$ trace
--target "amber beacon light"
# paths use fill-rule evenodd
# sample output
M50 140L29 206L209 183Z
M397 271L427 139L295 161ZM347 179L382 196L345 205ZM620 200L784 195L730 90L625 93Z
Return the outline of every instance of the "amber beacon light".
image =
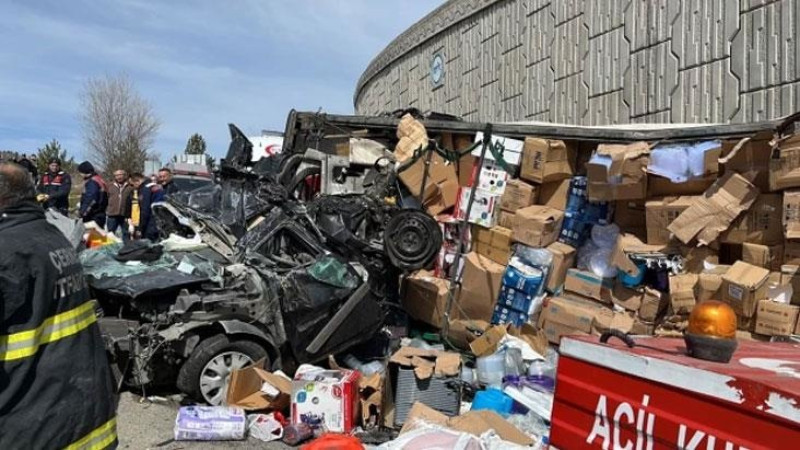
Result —
M688 354L696 358L718 362L729 362L737 346L736 335L737 321L735 312L730 306L722 302L714 300L707 300L695 306L689 317L688 328L684 335Z

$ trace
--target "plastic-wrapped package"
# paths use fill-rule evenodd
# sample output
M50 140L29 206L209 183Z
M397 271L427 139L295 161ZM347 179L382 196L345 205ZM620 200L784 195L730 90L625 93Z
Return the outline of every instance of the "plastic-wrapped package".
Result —
M400 435L394 440L385 443L375 448L379 450L423 450L432 449L443 450L484 450L485 447L479 438L470 434L453 430L439 426L425 423L420 421L416 428Z
M217 406L186 406L179 409L175 422L174 437L175 441L190 440L210 441L233 440L244 440L246 436L247 419L244 410L240 408Z
M247 427L249 436L265 442L281 439L283 437L284 431L283 425L277 420L273 413L269 414L252 414L247 417Z
M717 140L689 143L681 143L665 144L654 147L650 152L650 162L647 168L648 172L670 179L674 183L680 183L704 176L706 172L706 153L721 148L721 142Z

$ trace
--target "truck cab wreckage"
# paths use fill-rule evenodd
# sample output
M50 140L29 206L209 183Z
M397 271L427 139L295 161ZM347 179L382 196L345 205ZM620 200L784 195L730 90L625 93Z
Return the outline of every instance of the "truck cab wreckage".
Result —
M157 247L158 259L148 264L124 265L114 259L119 246L84 252L81 256L89 284L102 308L101 327L120 383L139 388L175 384L182 392L213 405L224 403L230 371L261 360L265 368L290 370L298 364L318 361L380 336L386 317L397 311L399 274L430 265L441 246L442 234L435 220L417 207L404 208L392 161L384 156L350 167L342 162L321 177L330 186L349 178L332 193L310 191L320 180L320 158L293 151L251 164L252 146L242 132L231 124L232 142L214 185L179 195L153 207L162 237L172 236Z

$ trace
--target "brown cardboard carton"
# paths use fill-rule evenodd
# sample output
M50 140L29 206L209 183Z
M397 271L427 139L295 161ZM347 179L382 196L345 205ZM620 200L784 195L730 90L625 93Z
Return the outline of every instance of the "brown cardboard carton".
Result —
M426 148L428 144L428 136L424 125L410 114L405 114L398 124L397 132L398 142L395 148L394 154L398 162L403 162L411 159L417 150Z
M755 333L764 335L777 336L787 336L793 333L797 324L798 314L800 310L800 306L783 304L767 300L759 301L756 316Z
M470 252L464 259L464 265L462 273L462 284L458 298L462 313L469 319L490 321L496 301L498 297L505 267L475 252Z
M767 269L758 267L738 260L722 277L722 300L732 306L737 315L747 318L753 317L755 312L757 302L767 297L767 279L770 273Z
M655 334L655 324L653 323L643 321L636 318L630 331L630 334L635 335L640 335L651 336Z
M441 134L441 147L460 152L472 146L474 139L474 135L470 134L456 134L445 132ZM470 186L474 164L477 158L469 153L463 153L456 165L459 185L465 187Z
M667 178L649 174L647 183L648 185L648 198L662 197L667 196L690 196L703 194L718 178L715 174L701 178L691 180L681 183L674 183Z
M539 183L551 182L569 178L573 175L576 158L576 148L572 145L568 145L563 141L542 139L529 137L525 139L520 170L520 177L526 180Z
M638 312L638 316L643 320L650 322L655 321L657 317L661 316L666 309L668 302L668 296L654 289L646 287L643 290L642 304Z
M781 271L780 284L784 285L791 284L793 289L793 294L791 304L800 305L800 266L796 265L786 264L781 266Z
M484 356L496 352L498 344L507 333L507 325L493 325L488 329L479 337L470 343L470 351L477 357Z
M453 165L449 164L435 152L431 157L423 199L423 203L430 214L435 215L455 205L458 188L458 180ZM420 157L410 166L404 168L398 173L398 177L414 197L419 198L425 169L425 157Z
M612 253L612 263L620 269L632 276L638 275L639 269L631 260L628 256L629 253L649 253L665 251L669 247L662 245L657 245L645 244L636 236L631 234L621 233L618 238Z
M780 271L783 259L783 244L771 245L766 245L747 243L742 244L742 260L753 265L765 268L772 271Z
M566 209L569 193L570 179L566 179L560 181L545 183L540 186L540 190L538 204L564 211Z
M405 291L401 303L406 312L412 317L436 327L441 328L443 315L445 311L450 284L448 280L437 278L430 272L422 270L405 279ZM461 318L457 307L451 309L451 319Z
M600 277L592 272L575 269L568 269L565 281L565 290L608 304L612 304L613 279Z
M800 266L800 241L790 241L786 240L788 241L784 241L783 250L783 264L797 265Z
M772 132L767 132L756 136L752 139L748 138L740 140L728 141L723 141L723 156L720 161L724 174L734 172L742 175L750 181L762 192L770 192L769 183L770 161Z
M506 184L500 200L500 208L505 211L514 212L522 208L535 204L538 196L538 188L523 181L519 180L509 180Z
M701 273L705 268L707 263L717 265L715 264L720 264L717 250L707 247L692 247L684 245L680 245L680 252L684 258L684 270L689 273Z
M784 191L783 196L783 217L784 235L786 239L800 239L800 190L793 191Z
M680 214L691 206L698 198L698 196L683 196L679 197L664 197L646 201L646 217L647 239L647 244L667 244L670 240L670 232L667 228Z
M670 303L673 313L678 314L687 314L691 312L696 303L695 292L695 288L698 282L699 275L688 273L670 276L669 281L669 295Z
M626 287L617 279L614 283L614 287L612 293L612 303L630 311L638 311L642 305L643 292L639 290Z
M769 168L769 189L775 191L790 188L800 187L800 134L796 134L780 141L772 151Z
M760 194L751 207L734 221L728 230L721 235L720 242L731 243L744 243L746 242L771 245L783 242L783 228L781 220L783 213L783 200L781 194Z
M649 161L649 145L644 142L638 142L626 145L614 144L607 144L599 145L596 152L597 155L610 158L611 162L609 167L601 163L589 161L586 166L588 181L588 197L592 201L634 200L647 198L647 179L646 168ZM610 180L616 180L613 184Z
M586 299L582 299L559 297L551 297L547 302L542 311L542 315L544 322L557 323L583 333L590 334L596 328L595 321L598 317L604 314L610 317L609 310L596 303ZM609 318L605 322L610 324Z
M515 223L517 219L515 214L509 211L499 210L497 218L497 225L509 229L513 229Z
M422 425L431 424L470 434L478 437L491 429L503 440L515 443L521 446L532 446L535 441L492 410L473 410L461 415L449 418L442 413L417 401L413 405L399 434L404 434Z
M292 389L292 380L284 376L272 373L262 369L264 361L262 360L252 365L233 371L230 376L230 380L226 396L227 405L244 409L250 411L268 409L280 411L289 406ZM271 395L261 390L265 383L275 388L277 394Z
M645 238L647 234L646 215L645 200L624 200L616 202L614 213L614 221L620 228L621 232L630 233Z
M511 254L512 238L512 231L506 228L495 226L491 228L487 228L476 226L473 229L473 248L475 252L499 264L503 265L507 264Z
M387 395L386 388L386 384L387 376L383 373L374 373L368 376L363 376L359 378L359 400L361 415L361 423L366 427L379 425L384 415L384 406Z
M407 346L399 349L390 357L389 362L401 365L407 367L413 367L416 378L423 380L435 375L438 377L445 376L454 376L459 374L460 370L461 361L459 353L439 350L431 350Z
M463 319L449 320L448 335L449 342L453 344L457 348L463 350L469 350L469 344L482 335L492 325L487 321Z
M730 172L718 180L700 197L689 208L685 210L668 226L668 230L674 234L683 244L689 244L695 237L700 244L707 245L717 239L721 233L728 229L734 220L754 203L758 194L757 189L748 181L740 175Z
M520 209L515 213L518 219L513 230L513 239L516 241L532 247L544 247L556 241L561 230L564 215L563 211L548 207L539 205L533 205L525 208Z
M698 280L695 286L695 294L696 302L699 303L706 300L722 300L722 292L721 290L723 282L722 278L732 266L720 265L716 265L716 266L702 273L698 274Z
M576 249L571 246L560 242L555 242L547 246L547 250L553 255L551 270L548 276L546 288L551 292L556 292L564 284L567 270L574 266L576 254Z
M592 334L580 330L557 322L545 321L543 324L542 328L549 342L555 345L559 345L562 337L572 335L587 336Z

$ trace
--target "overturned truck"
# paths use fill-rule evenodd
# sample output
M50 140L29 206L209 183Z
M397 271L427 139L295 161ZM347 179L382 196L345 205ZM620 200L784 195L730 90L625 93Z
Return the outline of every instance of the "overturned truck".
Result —
M404 208L392 162L377 158L350 171L359 177L346 188L329 195L307 189L322 180L319 173L304 175L293 152L252 165L252 146L240 130L230 125L232 141L216 183L152 206L164 241L158 246L137 245L109 246L81 254L87 278L103 312L99 320L117 376L127 385L144 388L172 384L196 399L219 405L225 398L230 371L261 360L266 368L290 370L298 364L317 361L365 342L379 342L385 318L397 310L398 279L402 271L414 270L431 264L441 245L441 232L433 217L417 208ZM286 175L287 166L310 182L298 190L297 174Z

